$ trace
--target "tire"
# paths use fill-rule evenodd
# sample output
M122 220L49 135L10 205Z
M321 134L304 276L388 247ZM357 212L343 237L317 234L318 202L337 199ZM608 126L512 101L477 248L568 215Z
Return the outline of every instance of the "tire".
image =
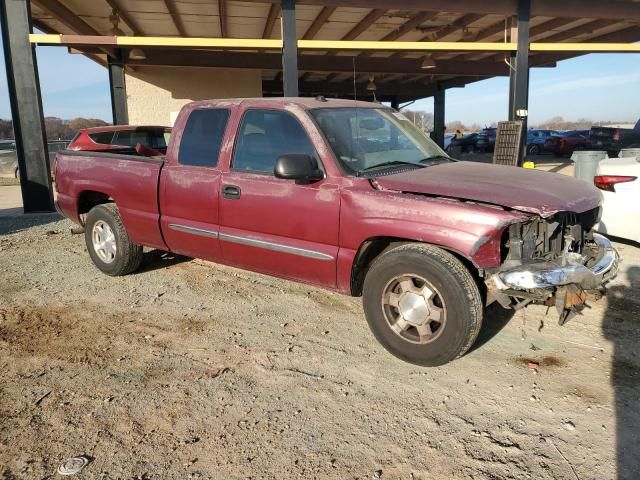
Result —
M85 240L88 252L93 262L102 272L112 276L120 276L128 274L138 269L143 259L143 247L131 242L124 227L116 205L112 203L97 206L91 209L86 217L85 230ZM105 248L97 248L99 243Z
M422 366L437 366L445 364L463 355L473 345L481 328L483 312L483 302L476 282L470 271L453 255L435 246L417 243L411 243L396 247L380 255L372 264L365 278L363 289L363 304L366 318L375 337L388 352L405 361Z
M536 155L540 153L540 147L537 145L533 145L528 148L530 156L531 155Z

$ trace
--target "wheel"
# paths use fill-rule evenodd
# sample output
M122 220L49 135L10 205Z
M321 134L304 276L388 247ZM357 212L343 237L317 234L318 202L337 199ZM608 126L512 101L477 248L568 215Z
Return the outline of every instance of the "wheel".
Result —
M363 303L366 318L375 337L390 353L403 360L420 366L436 366L445 364L463 355L474 343L480 330L483 312L483 304L476 282L468 269L453 255L435 246L416 243L410 243L389 250L378 257L371 266L365 278L363 289Z
M540 148L539 146L534 144L529 147L529 154L534 155L536 155L540 153Z
M85 240L89 254L94 264L103 272L112 276L119 276L128 274L134 271L141 265L143 258L143 247L132 243L129 238L123 225L116 204L110 203L97 206L91 209L86 217L85 230Z

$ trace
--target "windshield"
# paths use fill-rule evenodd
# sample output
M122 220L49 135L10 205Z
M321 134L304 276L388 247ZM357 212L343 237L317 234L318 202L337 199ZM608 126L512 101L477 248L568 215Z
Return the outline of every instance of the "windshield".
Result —
M322 108L310 110L312 115L327 139L336 157L348 173L357 175L365 171L402 164L412 164L419 168L429 164L429 159L441 159L448 156L440 148L412 123L401 114L388 109L347 107L345 108Z

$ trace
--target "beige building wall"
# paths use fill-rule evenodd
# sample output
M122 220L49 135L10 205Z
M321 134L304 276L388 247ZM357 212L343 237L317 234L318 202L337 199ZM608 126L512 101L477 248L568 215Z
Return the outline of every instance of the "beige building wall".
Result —
M171 125L177 113L183 105L191 101L217 98L262 97L261 70L173 67L137 67L135 72L126 71L126 88L129 124L146 124Z

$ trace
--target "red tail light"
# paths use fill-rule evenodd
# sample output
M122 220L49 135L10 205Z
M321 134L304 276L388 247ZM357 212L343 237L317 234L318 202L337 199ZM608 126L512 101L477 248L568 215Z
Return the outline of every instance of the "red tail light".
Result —
M602 190L608 191L615 192L615 184L620 183L632 182L638 178L634 176L606 175L599 175L594 177L594 185L598 188Z

